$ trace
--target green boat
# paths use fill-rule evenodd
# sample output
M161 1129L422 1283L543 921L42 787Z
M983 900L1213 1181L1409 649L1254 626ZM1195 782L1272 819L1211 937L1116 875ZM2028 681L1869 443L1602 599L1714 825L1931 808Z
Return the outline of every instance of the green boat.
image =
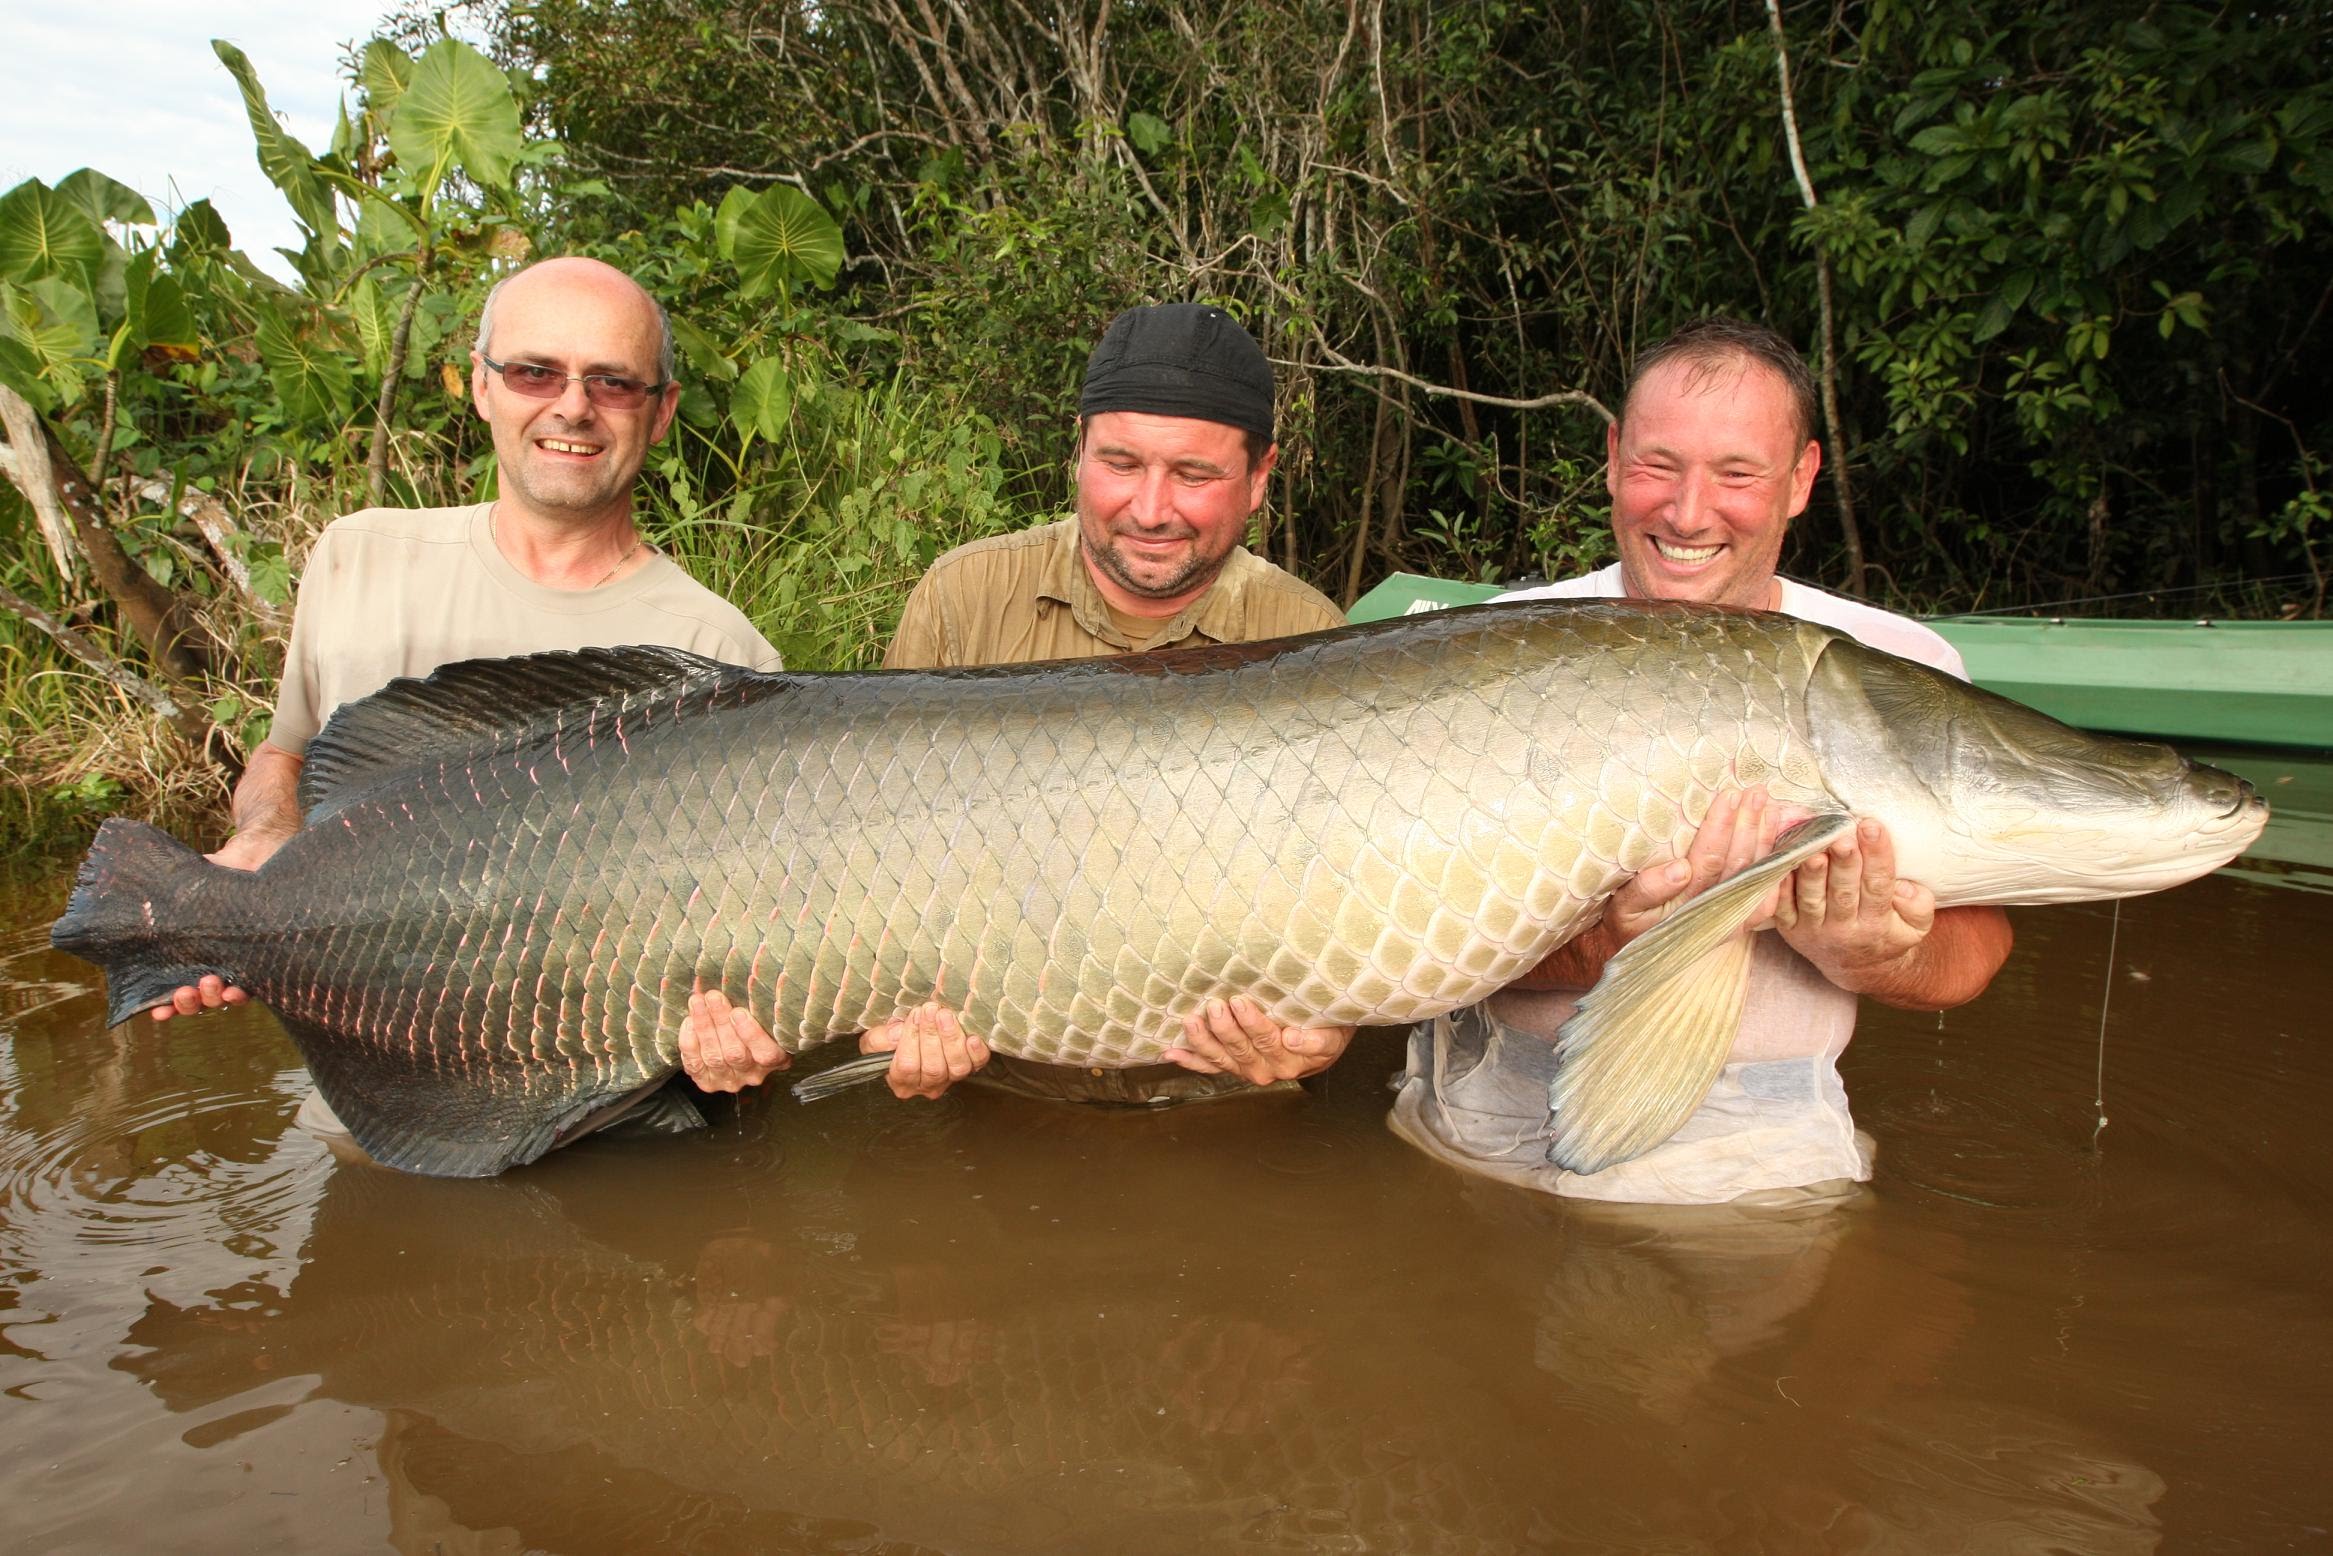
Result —
M2333 622L2234 622L1944 616L1926 620L1961 652L1973 681L2079 727L2177 739L2333 750ZM1489 600L1501 587L1397 572L1356 602L1349 619L1361 621Z
M2317 890L2333 890L2333 622L2237 622L1947 616L1925 619L1961 652L1973 681L2078 727L2165 739L2252 782L2271 803L2273 817L2264 836L2230 871ZM1360 598L1347 615L1356 622L1487 601L1503 587L1396 572Z

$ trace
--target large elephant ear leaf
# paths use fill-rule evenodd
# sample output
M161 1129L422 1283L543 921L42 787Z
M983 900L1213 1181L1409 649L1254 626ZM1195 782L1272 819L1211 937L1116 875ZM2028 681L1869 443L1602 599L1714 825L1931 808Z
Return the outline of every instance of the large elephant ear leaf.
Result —
M787 185L774 185L749 198L742 198L735 188L723 201L716 218L716 237L722 252L738 268L743 296L749 299L778 286L810 282L822 288L831 285L845 257L840 227L814 199Z
M289 201L301 222L318 235L337 232L337 219L330 187L316 170L314 155L276 119L253 67L244 52L224 40L213 39L213 51L234 76L241 91L262 170Z
M147 226L156 225L156 216L149 202L136 191L93 169L82 168L66 176L56 187L56 192L80 206L95 221Z
M449 166L458 165L475 183L506 188L521 147L520 117L506 77L477 50L457 40L445 39L432 46L418 61L399 99L390 126L391 147L402 165L417 177L434 183Z
M314 332L304 332L275 310L259 314L254 340L284 408L295 420L311 423L336 423L346 418L351 396L351 375L346 360Z
M23 283L63 274L87 279L102 263L105 245L103 231L76 202L36 180L25 180L0 197L0 280Z
M776 358L761 358L747 367L738 379L731 398L730 410L732 419L749 441L756 435L773 443L784 438L793 397L783 361Z
M361 55L359 73L367 107L379 122L388 122L415 72L415 61L392 41L375 37L367 43Z

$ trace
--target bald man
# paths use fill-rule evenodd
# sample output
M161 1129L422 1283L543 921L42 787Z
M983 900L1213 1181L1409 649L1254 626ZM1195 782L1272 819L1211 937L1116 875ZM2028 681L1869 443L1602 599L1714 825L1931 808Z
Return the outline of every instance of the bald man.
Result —
M666 436L679 400L671 326L661 306L625 273L592 259L556 257L525 268L494 286L481 311L469 382L475 411L492 429L500 490L492 501L451 508L367 509L334 520L318 538L300 580L291 639L270 736L255 750L232 799L234 834L210 859L229 868L256 869L301 827L297 787L308 743L339 705L455 660L631 644L665 645L756 669L779 669L778 655L741 613L647 543L634 522L633 494L648 449ZM157 1020L243 1002L245 993L210 976L152 1012ZM328 1134L335 1123L313 1098L301 1121ZM696 1047L684 1043L684 1063L697 1075ZM734 1089L733 1077L715 1077L716 1089Z

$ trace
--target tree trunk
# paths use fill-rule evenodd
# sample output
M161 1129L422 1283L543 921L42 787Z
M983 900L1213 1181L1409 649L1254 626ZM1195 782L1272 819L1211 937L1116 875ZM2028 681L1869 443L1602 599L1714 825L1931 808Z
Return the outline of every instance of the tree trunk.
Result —
M414 278L392 338L377 403L376 423L369 442L367 483L368 503L377 507L385 501L391 423L409 347L412 325L419 301L426 288L424 267L427 257L425 252L416 266Z
M1847 592L1860 598L1867 593L1864 553L1847 471L1847 452L1838 409L1832 266L1818 239L1815 245L1820 315L1821 355L1819 380L1828 456L1848 570ZM1819 203L1805 160L1796 122L1786 37L1778 0L1766 0L1776 53L1781 111L1791 166L1806 209L1813 211Z
M183 602L131 558L96 506L91 483L51 428L19 395L0 385L0 419L7 421L13 443L20 436L44 449L50 469L50 489L72 527L74 538L97 580L156 665L169 679L195 683L210 669L209 659ZM19 468L31 461L22 458L20 445Z

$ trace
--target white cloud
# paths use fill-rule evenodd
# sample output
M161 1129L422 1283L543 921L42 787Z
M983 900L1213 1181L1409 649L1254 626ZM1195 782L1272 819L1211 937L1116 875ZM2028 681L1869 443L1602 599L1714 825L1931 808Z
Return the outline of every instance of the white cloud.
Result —
M299 247L289 207L260 170L239 90L210 47L210 38L226 38L248 54L279 118L312 151L327 149L344 85L339 63L348 46L370 37L393 0L94 0L81 6L35 7L13 3L0 27L0 101L10 105L0 125L0 191L30 176L52 183L81 166L93 167L140 191L160 209L211 198L243 250L278 274L290 274L274 247Z

